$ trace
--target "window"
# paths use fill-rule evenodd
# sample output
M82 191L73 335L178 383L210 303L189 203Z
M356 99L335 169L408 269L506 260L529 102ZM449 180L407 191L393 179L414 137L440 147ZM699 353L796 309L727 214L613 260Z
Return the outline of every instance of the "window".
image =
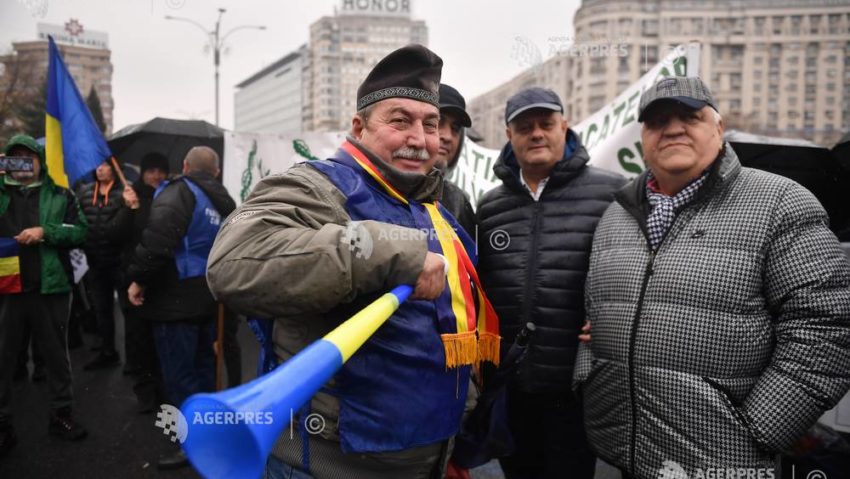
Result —
M739 73L734 73L730 74L730 84L732 88L740 88L742 81L742 75Z
M810 33L813 34L817 34L819 31L819 26L821 19L821 15L811 15L809 18L810 29Z
M778 16L776 17L772 17L772 24L773 34L778 35L782 33L782 26L784 21L784 17Z
M658 20L642 20L642 36L658 36L659 25L658 24Z
M702 35L704 32L704 22L702 18L693 18L691 21L691 34L698 35Z
M762 35L765 33L766 17L754 17L754 33L757 35Z

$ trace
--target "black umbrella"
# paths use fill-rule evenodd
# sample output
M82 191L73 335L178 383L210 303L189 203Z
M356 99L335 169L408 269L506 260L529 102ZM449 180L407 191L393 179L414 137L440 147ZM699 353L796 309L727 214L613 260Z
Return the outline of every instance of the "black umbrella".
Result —
M108 143L115 157L123 163L138 165L145 155L152 152L157 152L167 156L172 174L181 171L184 157L191 148L197 146L208 146L215 150L221 158L223 154L223 130L205 121L199 120L180 120L157 117L147 122L126 127L111 135Z
M850 232L850 209L846 208L846 193L850 187L850 171L842 167L833 151L808 141L760 136L736 131L728 131L725 137L737 154L743 166L764 170L790 178L803 186L813 193L826 210L830 218L830 228L843 242Z

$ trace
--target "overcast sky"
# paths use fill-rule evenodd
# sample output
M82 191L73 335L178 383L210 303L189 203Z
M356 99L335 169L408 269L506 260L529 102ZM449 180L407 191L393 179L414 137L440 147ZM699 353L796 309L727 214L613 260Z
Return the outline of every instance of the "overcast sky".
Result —
M340 0L0 0L0 53L11 51L11 42L35 40L37 23L63 24L72 18L78 19L85 29L108 33L113 65L114 130L158 116L214 120L213 54L204 50L207 40L200 28L187 23L164 20L165 15L188 17L213 30L219 7L227 9L222 21L222 33L245 24L266 25L266 31L240 30L227 39L227 50L221 61L221 126L232 129L234 85L308 41L309 25L323 15L332 15ZM443 80L458 88L467 100L511 78L534 61L534 52L539 52L541 58L549 58L551 49L569 41L572 32L572 20L581 0L535 0L513 1L476 0L411 0L413 18L425 20L429 30L429 47L444 59Z

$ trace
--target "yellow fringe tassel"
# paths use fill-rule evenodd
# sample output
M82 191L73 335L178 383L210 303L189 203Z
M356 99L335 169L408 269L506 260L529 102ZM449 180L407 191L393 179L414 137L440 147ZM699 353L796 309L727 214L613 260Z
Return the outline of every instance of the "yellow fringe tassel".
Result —
M442 334L441 337L444 345L446 358L446 369L455 368L464 365L470 365L475 364L478 360L478 346L475 331L450 334Z
M469 332L441 335L445 350L446 360L446 369L453 368L465 365L472 365L477 367L480 362L487 361L498 367L500 358L500 336L495 334L486 332L476 334L475 330Z
M500 348L501 336L488 332L479 332L479 339L478 343L479 347L479 361L487 361L492 363L496 366L498 366L500 361Z

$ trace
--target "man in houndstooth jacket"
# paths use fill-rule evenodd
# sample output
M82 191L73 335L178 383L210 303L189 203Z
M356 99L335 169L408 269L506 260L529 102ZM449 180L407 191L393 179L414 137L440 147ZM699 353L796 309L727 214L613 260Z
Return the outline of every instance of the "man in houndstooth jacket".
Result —
M644 157L649 169L625 187L604 215L595 234L586 291L586 309L593 340L581 346L574 382L583 395L588 439L600 457L622 469L626 477L653 479L660 477L710 477L710 470L750 470L758 477L777 477L775 454L789 447L850 388L850 267L827 223L825 211L811 193L790 179L742 167L730 145L723 141L723 123L709 89L697 78L664 78L642 95L639 110Z

